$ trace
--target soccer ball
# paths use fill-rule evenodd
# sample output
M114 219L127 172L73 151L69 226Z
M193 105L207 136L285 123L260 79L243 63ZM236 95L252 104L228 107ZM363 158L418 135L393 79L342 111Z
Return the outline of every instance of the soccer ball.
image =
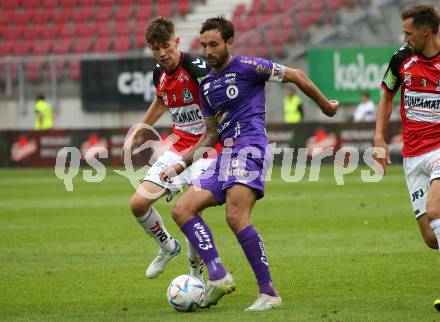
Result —
M190 312L195 311L204 299L205 295L205 288L203 283L197 278L193 276L189 275L180 275L172 280L168 288L167 292L167 296L168 302L172 308L179 312Z

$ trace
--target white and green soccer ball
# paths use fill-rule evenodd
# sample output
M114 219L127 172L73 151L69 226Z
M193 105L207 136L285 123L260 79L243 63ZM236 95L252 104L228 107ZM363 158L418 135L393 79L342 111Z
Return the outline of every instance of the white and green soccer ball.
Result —
M167 296L168 302L172 308L179 312L191 312L196 310L199 305L201 305L204 300L205 296L205 288L203 283L197 278L193 276L189 275L180 275L173 279L169 285L167 292Z

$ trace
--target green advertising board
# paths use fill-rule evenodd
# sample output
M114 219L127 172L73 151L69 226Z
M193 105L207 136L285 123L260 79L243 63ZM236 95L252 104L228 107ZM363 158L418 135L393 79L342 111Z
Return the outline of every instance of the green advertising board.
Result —
M401 46L397 45L395 46L352 48L332 48L312 49L308 51L308 68L309 76L328 98L338 100L343 104L354 104L359 103L361 93L365 91L369 92L373 100L377 102L382 91L380 85L387 68L392 55Z

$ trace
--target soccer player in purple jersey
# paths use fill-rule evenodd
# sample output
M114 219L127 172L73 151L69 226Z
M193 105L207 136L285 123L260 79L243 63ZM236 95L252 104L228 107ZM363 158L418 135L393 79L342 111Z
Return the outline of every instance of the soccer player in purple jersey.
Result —
M218 156L217 161L208 171L192 183L193 184L178 200L172 213L174 219L206 264L208 272L209 280L206 286L207 294L204 306L215 305L221 297L235 290L235 283L230 273L226 272L218 254L210 229L199 215L205 208L226 203L226 219L243 250L255 274L260 289L256 302L245 310L250 311L257 311L269 309L281 305L281 299L273 287L266 253L262 239L250 221L251 211L256 201L264 196L264 178L271 156L265 129L265 85L266 81L293 83L314 101L326 115L333 116L336 112L339 102L327 100L319 90L302 71L286 67L261 58L230 55L234 40L234 28L231 22L221 17L209 19L203 23L201 31L201 44L212 70L201 82L201 102L207 130L194 148L183 157L181 161L164 169L159 176L166 183L195 161L198 148L213 147L219 140L225 148Z

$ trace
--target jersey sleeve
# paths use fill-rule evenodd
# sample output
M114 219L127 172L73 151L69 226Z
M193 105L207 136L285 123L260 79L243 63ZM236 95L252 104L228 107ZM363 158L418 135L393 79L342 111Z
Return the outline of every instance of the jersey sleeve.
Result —
M162 73L162 69L160 65L158 64L156 64L153 71L153 83L156 90L157 94L156 94L158 98L163 99L163 98L157 90L160 82L160 78Z
M381 84L382 88L391 92L396 92L401 85L402 81L400 74L400 68L402 64L411 54L410 50L408 46L402 46L397 52L393 54Z
M202 113L204 117L214 117L215 115L215 113L213 109L210 104L208 96L206 95L201 91L200 92L200 102Z
M198 56L193 56L195 57L185 54L183 62L184 68L188 73L193 80L199 85L204 77L208 74L210 70L210 66L209 65L203 58Z
M240 62L250 76L258 82L282 82L284 76L285 70L285 66L273 62L265 59L256 57L250 58L244 57L240 57Z

